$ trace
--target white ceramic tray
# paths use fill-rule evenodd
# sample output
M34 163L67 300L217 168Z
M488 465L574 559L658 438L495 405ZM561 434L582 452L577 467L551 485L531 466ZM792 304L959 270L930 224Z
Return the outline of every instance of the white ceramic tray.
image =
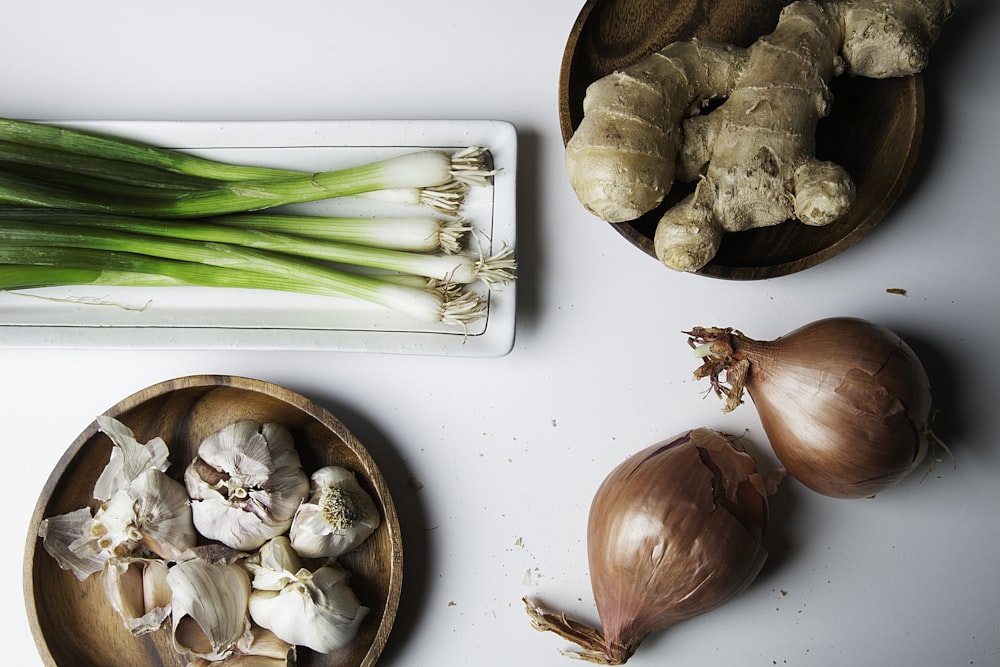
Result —
M343 299L266 291L160 287L155 288L59 287L0 294L0 346L30 348L231 349L335 350L461 356L502 356L512 349L515 326L515 282L491 291L487 315L466 329L423 323L375 305ZM476 144L489 149L498 172L490 187L472 189L462 213L483 237L484 251L496 252L505 244L516 248L515 199L517 141L515 128L505 120L443 121L345 121L221 122L109 121L65 123L220 159L312 171L338 168L426 148L449 150ZM335 215L414 214L398 205L363 203L347 199L297 206L298 211Z

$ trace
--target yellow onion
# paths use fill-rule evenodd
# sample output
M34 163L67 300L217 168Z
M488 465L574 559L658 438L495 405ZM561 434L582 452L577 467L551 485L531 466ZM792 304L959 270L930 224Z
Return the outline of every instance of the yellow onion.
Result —
M705 358L695 377L708 377L717 394L726 398L725 412L741 404L744 389L749 393L775 454L789 474L816 492L843 499L871 496L899 481L915 468L925 456L932 434L929 425L932 405L929 380L916 354L897 334L884 327L858 318L835 317L816 321L772 341L756 341L731 328L696 328L687 333L690 343Z
M555 633L582 648L571 655L596 664L619 665L627 662L645 637L692 617L711 611L746 589L755 578L767 557L762 542L768 516L768 495L777 487L778 478L765 479L758 471L754 459L732 438L706 428L692 430L638 452L614 469L601 484L592 501L587 532L588 557L594 597L601 623L601 630L569 619L563 614L548 613L529 598L523 599L534 628Z

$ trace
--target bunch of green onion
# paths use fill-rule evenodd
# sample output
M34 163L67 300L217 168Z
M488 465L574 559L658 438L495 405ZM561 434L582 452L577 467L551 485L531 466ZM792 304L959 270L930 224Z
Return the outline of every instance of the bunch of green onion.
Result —
M451 154L426 150L353 167L316 173L228 163L114 137L40 123L0 118L0 290L72 285L154 286L161 285L270 289L364 299L426 321L465 326L485 314L486 296L469 286L479 281L489 287L512 281L516 266L511 247L490 256L463 246L473 226L459 215L468 188L490 184L487 150L474 146ZM405 217L333 217L270 211L275 207L342 197L363 197L422 204L433 209L428 215Z

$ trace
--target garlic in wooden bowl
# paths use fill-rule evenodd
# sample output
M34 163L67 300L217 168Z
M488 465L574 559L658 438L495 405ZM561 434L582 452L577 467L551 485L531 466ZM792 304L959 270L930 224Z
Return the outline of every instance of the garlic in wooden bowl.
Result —
M247 561L247 567L253 575L251 592L248 605L250 617L260 626L271 631L282 640L323 653L329 653L350 642L356 634L369 611L359 600L350 586L350 574L335 561L329 561L313 570L307 567L286 536L273 537Z
M338 466L325 466L311 475L311 494L307 502L300 504L292 521L289 534L291 545L300 556L308 558L335 558L355 549L371 535L381 522L378 510L372 498L364 491L351 471Z
M219 618L219 628L210 627L212 614L197 613L201 623L183 609L193 603L191 594L181 595L181 618L177 628L183 644L199 650L204 637L239 626L245 630L233 650L267 656L274 664L303 667L370 666L378 660L394 621L401 586L402 553L398 520L389 490L371 456L341 422L317 404L282 387L255 379L205 375L180 378L155 385L130 396L108 410L100 421L114 420L130 431L137 445L148 448L145 465L179 484L205 439L242 420L282 425L291 434L302 468L307 474L333 464L351 471L377 508L381 523L359 547L337 559L349 576L350 590L368 610L346 645L328 654L290 645L251 621L241 627L242 619ZM115 574L94 573L81 580L46 551L38 531L45 521L50 533L80 529L56 519L80 511L80 518L91 520L105 502L95 498L95 489L118 490L117 471L104 473L129 459L123 458L113 465L111 436L96 420L71 445L43 488L31 520L25 557L24 590L29 622L43 663L49 667L133 667L154 662L169 667L209 664L208 660L179 652L173 643L177 633L156 602L148 611L139 601L147 568L151 594L162 592L158 566L144 567L142 561L115 560ZM174 570L178 562L245 563L255 550L240 551L200 535L195 546L162 559ZM163 462L157 439L161 439L168 451L167 466L160 472ZM145 544L127 558L141 558L153 553ZM219 597L231 597L233 586L222 586ZM113 576L113 593L104 589ZM209 644L205 656L217 651ZM127 625L139 629L136 637Z
M194 524L202 535L236 549L252 550L288 530L297 509L309 492L309 480L301 465L292 434L280 424L241 419L208 436L199 445L197 455L187 468L184 477L191 504Z

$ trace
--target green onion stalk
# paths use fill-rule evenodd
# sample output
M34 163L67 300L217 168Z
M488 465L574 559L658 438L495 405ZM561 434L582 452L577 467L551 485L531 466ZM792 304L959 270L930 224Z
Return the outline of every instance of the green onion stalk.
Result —
M421 287L391 277L349 272L307 260L286 257L272 252L217 243L193 243L182 240L96 230L72 237L6 223L0 230L0 290L61 285L89 285L141 286L172 285L266 289L321 295L359 298L409 315L422 321L465 327L485 314L486 298L474 291L429 280Z
M107 167L114 164L118 173L126 173L137 165L154 168L155 171L166 172L215 181L271 180L291 177L303 173L292 170L225 163L174 150L156 147L135 141L72 128L30 121L0 118L0 140L9 144L19 144L27 151L38 148L38 154L62 154L73 160L77 167L88 158L96 158Z
M473 228L466 218L441 218L430 216L357 217L337 217L285 214L271 214L266 212L237 214L207 218L208 222L235 227L279 232L315 239L323 239L373 247L420 252L459 253L462 248L462 240Z
M426 150L348 168L265 180L213 182L199 188L181 186L157 188L109 180L84 174L43 167L0 172L0 203L8 205L70 209L151 217L174 218L200 217L259 210L278 206L352 196L380 190L419 188L431 191L441 187L445 192L464 191L472 184L483 182L492 172L485 169L485 151L479 147L460 151L452 157L440 151Z
M198 242L218 243L263 250L295 256L416 275L447 282L466 284L480 280L491 286L511 282L515 265L512 250L507 246L491 257L461 254L425 253L395 250L304 237L261 230L218 225L202 221L173 221L56 210L7 208L0 210L0 221L5 229L0 238L36 240L42 238L48 243L72 246L97 247L134 248L142 242L133 235Z
M262 211L274 207L340 197L361 197L422 204L455 218L470 186L485 185L496 172L488 167L488 151L475 146L449 153L425 150L362 165L315 173L221 162L182 152L66 127L0 118L0 208L0 238L0 290L71 284L147 285L172 284L263 288L358 297L428 320L464 325L485 314L486 297L455 284L480 280L490 286L512 280L515 266L512 251L506 246L493 257L474 257L461 253L461 238L473 228L464 220L328 218L317 216L275 215ZM338 265L365 267L366 271L343 271Z

